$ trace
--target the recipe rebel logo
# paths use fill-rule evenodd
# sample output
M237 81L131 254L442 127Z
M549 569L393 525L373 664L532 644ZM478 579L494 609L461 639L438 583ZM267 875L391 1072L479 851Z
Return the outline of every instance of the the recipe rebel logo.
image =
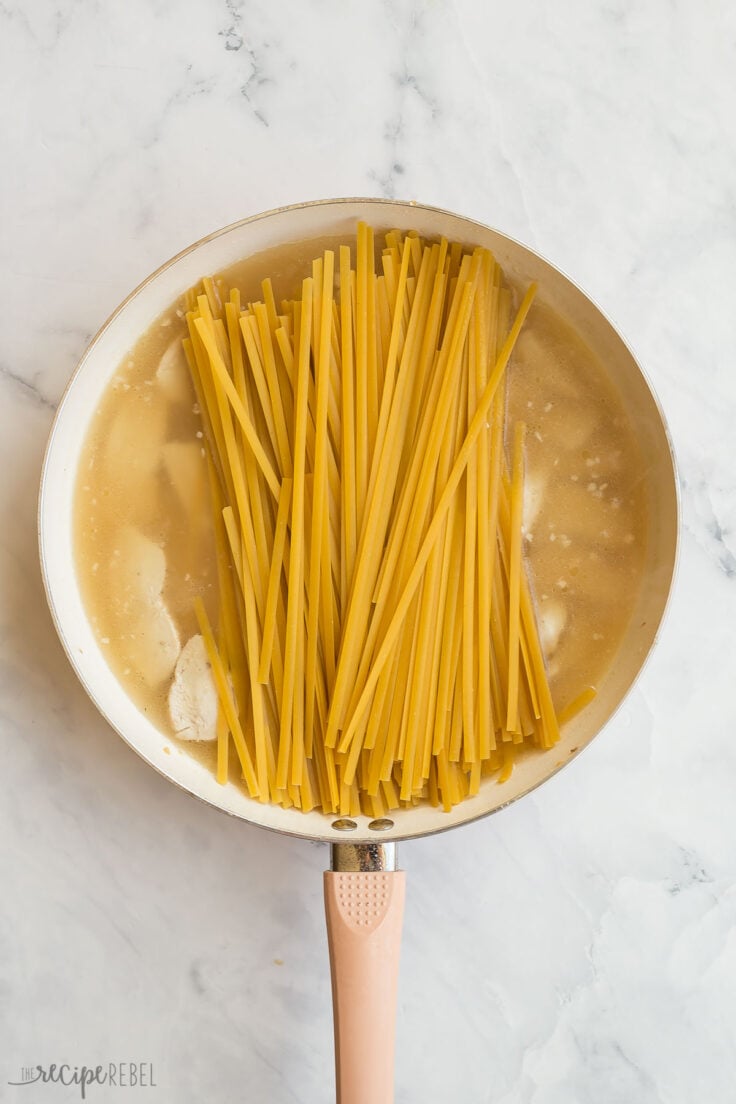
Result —
M53 1063L45 1067L39 1064L21 1067L19 1079L7 1081L8 1085L19 1087L43 1084L47 1085L78 1086L81 1100L86 1100L88 1091L92 1086L102 1086L137 1089L157 1087L152 1063L140 1062L110 1062L93 1066Z

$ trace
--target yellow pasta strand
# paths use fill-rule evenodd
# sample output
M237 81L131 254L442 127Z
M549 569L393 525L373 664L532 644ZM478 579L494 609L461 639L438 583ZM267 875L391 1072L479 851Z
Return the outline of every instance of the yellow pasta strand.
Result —
M378 676L387 659L420 579L428 558L439 532L450 501L464 472L470 454L479 435L497 387L536 292L536 285L532 285L526 294L519 309L514 325L506 341L481 399L451 473L406 585L396 606L384 639L354 713L345 731L341 745L341 750L348 746L364 713Z
M400 426L405 423L409 368L412 356L412 335L407 333L399 379L401 386L397 383L387 437L391 447L382 451L373 496L362 542L360 562L361 575L354 585L343 630L343 639L331 706L326 739L328 746L333 746L346 711L348 693L352 693L352 700L363 682L379 626L379 607L375 611L365 644L361 645L374 585L381 564L380 553L386 531L400 455ZM414 492L422 472L433 469L434 460L422 465L421 455L410 473L413 484L404 493L401 510L395 522L388 550L384 555L386 570L399 558L415 497ZM459 333L455 331L447 343L447 359L459 343ZM472 289L468 288L465 301L469 318ZM467 326L467 318L461 317L459 331ZM449 392L452 381L444 389ZM432 428L438 419L432 418Z
M342 525L341 529L344 567L344 578L342 582L345 605L352 582L357 545L357 505L355 415L355 384L353 354L353 339L352 302L350 292L350 248L341 245L340 253L341 365L342 369L341 388L342 410L342 478L341 491Z
M268 683L276 625L276 613L280 582L284 565L284 555L293 481L287 477L283 479L280 493L273 546L273 550L266 597L262 646L258 669L258 681L263 684Z
M225 670L217 650L212 630L201 598L195 598L194 608L200 631L202 635L219 697L229 727L234 739L236 748L250 796L259 797L259 789L255 771L235 708Z
M316 364L315 458L310 542L307 611L307 644L305 673L306 729L311 732L314 724L315 686L321 600L321 560L323 548L323 533L327 524L328 498L327 471L327 408L330 377L329 359L332 318L332 298L334 253L326 251L322 271L323 285L320 289L320 309ZM329 658L334 678L334 650Z
M274 496L278 497L280 486L279 481L267 457L241 399L236 390L213 340L203 320L197 319L195 323L199 335L206 349L213 373L225 392L250 448Z
M509 582L508 702L506 726L509 731L516 732L519 727L519 672L520 650L520 609L522 516L523 498L523 456L525 427L523 423L517 423L514 429L510 515Z
M358 531L362 526L368 483L370 444L368 363L368 227L363 223L359 223L357 239L355 317L355 391L356 405L355 426L356 456L356 510Z
M221 706L219 705L216 726L217 753L216 770L216 778L218 783L222 785L226 784L228 780L229 768L229 731L225 714Z
M312 279L307 277L302 283L302 302L305 308L301 311L295 399L294 463L288 584L288 593L283 692L281 703L281 720L276 781L280 789L286 788L292 741L292 717L295 692L302 692L295 687L295 666L298 634L304 632L303 617L300 625L300 614L302 610L304 539L304 500L308 387L312 310Z
M462 357L462 349L469 320L481 257L477 254L463 269L469 277L459 289L457 306L452 315L452 328L446 337L437 360L436 374L439 378L435 401L429 404L428 415L419 435L414 457L402 489L401 503L396 516L382 566L382 579L375 600L376 608L364 645L358 650L347 626L341 660L345 657L344 671L339 666L328 731L328 742L346 713L353 714L363 688L387 607L393 609L403 584L415 561L429 508L438 454L444 430L448 405L456 388ZM341 673L352 686L352 693L346 710L340 680ZM390 489L379 479L379 493L385 497Z
M445 811L479 791L486 777L509 778L519 746L553 747L562 725L589 703L596 692L588 687L556 715L522 553L523 425L514 429L509 472L504 465L505 371L535 294L529 287L511 324L511 294L491 253L445 241L425 242L417 232L388 231L376 273L374 230L360 223L354 257L348 244L317 257L296 298L278 301L271 279L262 280L260 295L242 309L240 292L216 276L187 295L185 353L202 421L210 479L219 607L216 640L201 598L194 605L218 694L215 777L222 784L235 780L229 749L231 736L249 796L297 811L377 818L424 801Z
M597 692L594 687L587 687L576 697L565 706L559 713L558 722L561 727L579 714L585 707L593 701L596 696Z

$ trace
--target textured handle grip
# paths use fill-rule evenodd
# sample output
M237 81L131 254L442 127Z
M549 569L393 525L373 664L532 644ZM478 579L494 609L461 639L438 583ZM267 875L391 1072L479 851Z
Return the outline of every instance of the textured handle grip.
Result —
M394 1098L393 1079L396 1007L399 955L405 891L404 871L383 872L324 873L325 904L331 967L335 1037L337 1104L392 1104Z

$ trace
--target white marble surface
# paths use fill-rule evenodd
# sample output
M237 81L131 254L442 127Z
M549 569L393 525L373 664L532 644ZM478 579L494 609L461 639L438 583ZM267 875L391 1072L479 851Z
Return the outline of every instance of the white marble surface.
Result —
M500 227L555 260L603 304L640 355L666 407L681 462L684 535L679 583L661 647L626 708L589 751L536 795L485 823L403 848L409 886L398 1020L397 1101L478 1104L724 1104L733 1100L736 1059L736 711L733 692L736 586L736 312L734 308L736 133L733 124L736 11L726 0L566 0L562 4L335 0L6 0L0 6L0 303L0 730L2 737L0 852L0 1100L38 1103L79 1098L77 1089L7 1087L25 1064L143 1060L154 1064L157 1100L316 1104L332 1099L330 1003L320 884L324 850L245 827L197 804L148 770L100 720L75 681L55 638L43 599L35 550L35 500L42 451L55 406L85 342L126 292L160 262L205 232L245 215L294 200L336 195L385 194L448 206ZM90 1101L124 1100L124 1090L91 1088Z

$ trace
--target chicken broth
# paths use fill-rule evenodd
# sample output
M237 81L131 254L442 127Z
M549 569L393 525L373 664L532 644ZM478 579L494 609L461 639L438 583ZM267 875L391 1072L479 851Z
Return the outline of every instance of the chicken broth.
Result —
M183 303L177 303L155 322L121 364L102 399L88 435L79 469L75 508L76 563L84 601L99 644L126 692L168 739L184 729L169 700L173 678L180 680L178 701L192 721L181 746L213 767L215 713L211 689L202 683L206 657L195 641L200 640L192 602L200 595L214 625L217 612L217 569L209 500L209 478L201 420L180 342L186 333ZM533 305L509 366L507 384L507 424L526 422L523 542L553 699L558 710L600 681L614 656L629 622L643 574L646 526L639 450L611 381L579 336L543 301ZM260 297L261 276L271 275L277 296L293 294L314 256L336 243L323 240L273 249L222 273L227 283L240 289L243 303Z

